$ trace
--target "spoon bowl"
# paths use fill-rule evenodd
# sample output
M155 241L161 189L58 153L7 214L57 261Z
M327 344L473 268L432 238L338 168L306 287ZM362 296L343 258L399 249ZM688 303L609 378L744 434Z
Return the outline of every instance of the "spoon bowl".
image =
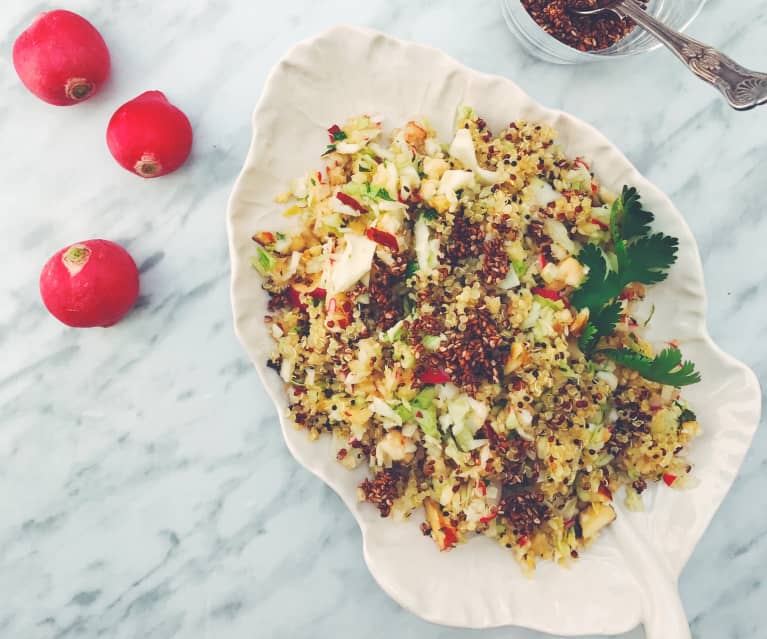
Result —
M660 42L642 29L635 29L624 38L608 48L595 51L580 51L565 44L548 33L532 18L520 0L499 0L504 17L509 29L518 39L527 52L536 57L551 63L560 64L599 63L649 52L658 49L662 46ZM685 31L699 15L706 4L707 0L647 0L647 12L680 31Z
M767 102L767 74L750 70L740 65L716 49L681 33L673 29L652 16L643 9L637 0L611 0L606 4L588 10L572 10L581 15L590 15L610 10L621 18L628 18L654 36L677 56L694 74L720 91L731 107L737 110L747 110Z

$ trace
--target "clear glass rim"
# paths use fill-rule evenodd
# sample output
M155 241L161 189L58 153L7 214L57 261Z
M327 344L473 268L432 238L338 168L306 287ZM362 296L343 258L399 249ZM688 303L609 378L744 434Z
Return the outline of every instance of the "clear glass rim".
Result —
M627 57L657 50L664 45L651 35L647 43L632 47L630 41L622 40L611 47L597 52L581 52L561 42L549 34L543 29L528 15L530 22L539 33L540 37L547 41L550 46L545 49L546 56L562 62L595 62ZM527 44L538 50L543 52L540 43L530 36L527 26L519 23L510 6L510 2L520 2L520 0L501 0L502 12L510 29L526 40ZM685 31L699 15L708 0L699 0L695 9L679 28L679 31ZM640 29L634 32L638 36L647 33ZM527 14L526 10L521 6L522 11Z

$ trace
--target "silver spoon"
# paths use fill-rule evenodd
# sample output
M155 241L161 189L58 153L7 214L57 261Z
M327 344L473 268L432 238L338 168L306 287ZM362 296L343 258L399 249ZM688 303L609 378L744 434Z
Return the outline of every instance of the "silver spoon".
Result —
M700 78L717 88L724 96L733 108L739 110L747 110L767 102L767 74L752 71L743 67L716 49L678 32L670 28L646 12L633 0L609 0L598 8L572 11L581 15L590 15L610 10L621 18L629 18L657 38L681 60Z

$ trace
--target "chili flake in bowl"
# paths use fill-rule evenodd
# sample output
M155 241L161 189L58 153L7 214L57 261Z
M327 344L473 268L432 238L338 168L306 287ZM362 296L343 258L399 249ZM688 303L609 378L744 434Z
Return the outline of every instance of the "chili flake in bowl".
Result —
M501 0L503 12L510 30L517 35L530 53L547 61L566 64L603 60L641 53L659 48L660 43L629 20L622 20L609 11L591 16L582 16L572 13L571 9L589 9L599 5L601 0ZM707 0L649 0L646 4L649 13L679 31L685 30L702 9Z
M266 321L276 345L268 363L285 382L291 420L311 438L331 437L337 462L350 469L364 465L370 473L359 485L359 497L386 518L422 517L422 529L442 551L482 534L510 549L523 566L532 568L538 559L570 561L614 520L613 493L625 487L628 508L642 509L641 494L652 481L680 489L693 482L684 450L698 432L698 420L679 390L701 378L675 345L655 355L641 333L653 314L643 302L646 287L663 280L676 260L678 240L651 228L654 218L631 186L616 195L600 185L584 158L565 156L550 125L515 120L497 135L468 107L460 112L451 144L442 145L426 121L409 121L384 144L380 117L360 116L330 127L324 168L297 179L279 200L291 204L285 213L297 223L294 232L256 231L253 262L270 297Z

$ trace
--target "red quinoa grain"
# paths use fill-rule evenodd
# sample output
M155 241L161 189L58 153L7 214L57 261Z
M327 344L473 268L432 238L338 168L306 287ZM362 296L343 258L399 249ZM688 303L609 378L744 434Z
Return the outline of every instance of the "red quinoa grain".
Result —
M622 19L609 11L589 16L576 15L572 10L593 8L599 6L601 0L521 0L522 5L536 22L540 26L548 33L565 44L580 51L594 51L608 48L627 36L636 26L634 22L628 19Z

